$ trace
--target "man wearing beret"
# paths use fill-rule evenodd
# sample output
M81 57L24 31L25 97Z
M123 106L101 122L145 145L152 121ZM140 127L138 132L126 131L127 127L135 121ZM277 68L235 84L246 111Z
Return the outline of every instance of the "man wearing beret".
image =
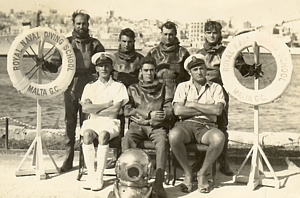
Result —
M96 72L94 66L91 62L91 58L95 53L100 52L105 52L104 48L100 41L95 38L91 37L89 33L89 22L90 16L81 10L77 10L72 15L72 20L74 28L72 35L68 39L73 48L75 54L76 60L76 72L73 79L68 88L64 93L65 115L65 123L66 127L65 132L65 144L66 154L65 159L61 168L60 169L61 172L66 172L72 169L73 165L74 154L75 136L75 132L78 118L77 114L79 114L79 121L80 127L84 119L84 115L82 112L81 105L79 104L79 100L82 94L85 85L90 82L94 80L93 74ZM62 63L62 59L59 52L56 50L53 55L50 62L46 61L44 63L44 67L45 71L48 71L53 73L57 72Z
M182 191L188 193L192 191L192 186L193 175L191 167L188 162L187 154L185 144L193 142L209 145L202 167L197 173L198 187L199 192L204 193L209 193L209 185L207 177L206 179L208 169L217 158L221 152L224 144L224 134L216 126L217 116L221 114L226 104L222 88L219 84L206 80L206 73L207 69L205 63L204 55L196 54L190 56L184 63L185 68L192 78L189 81L181 83L177 86L173 100L174 114L178 116L180 120L170 132L169 135L169 142L174 155L180 164L184 171L185 178L183 182L180 186Z
M83 143L82 147L86 166L88 171L88 178L84 188L86 189L101 190L103 186L103 173L106 163L109 150L109 141L120 134L120 120L116 118L122 106L128 102L128 96L126 88L123 84L113 80L111 76L115 59L114 55L106 52L102 52L100 53L96 53L92 58L92 63L95 64L96 70L99 76L98 80L85 86L81 99L81 103L83 112L89 114L89 119L85 120L81 128L81 134L83 137ZM95 172L94 162L95 160L95 151L93 142L95 138L98 138L99 143L97 153L97 171Z

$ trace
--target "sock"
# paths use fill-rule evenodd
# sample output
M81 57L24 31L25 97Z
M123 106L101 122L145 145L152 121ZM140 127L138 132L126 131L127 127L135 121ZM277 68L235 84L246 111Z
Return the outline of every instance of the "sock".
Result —
M107 145L98 145L97 156L97 170L96 175L97 173L96 177L102 180L103 176L103 174L107 161L108 154L109 150L109 146Z
M95 171L94 163L95 159L95 149L93 144L88 144L90 145L84 144L82 146L84 156L85 164L87 168L88 173L88 177L90 181L94 179L95 179L96 174Z

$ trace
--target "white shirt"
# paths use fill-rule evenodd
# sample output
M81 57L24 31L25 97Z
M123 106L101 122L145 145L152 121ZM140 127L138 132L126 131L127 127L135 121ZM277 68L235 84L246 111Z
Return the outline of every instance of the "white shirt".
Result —
M104 83L99 80L91 84L87 84L84 89L81 99L82 104L87 99L92 100L92 104L100 104L107 103L112 100L115 103L122 102L122 106L124 106L129 100L126 87L121 83L115 81L110 78L108 82ZM95 115L91 115L91 119L93 116L97 116Z
M200 104L214 104L221 103L225 106L226 104L222 88L219 84L211 82L207 82L204 86L202 86L198 94L197 89L193 83L192 78L191 80L184 82L181 83L177 86L172 104L179 103L185 104L187 100L187 102L196 102ZM217 116L215 115L201 115L199 116L194 116L194 118L199 118L211 120L211 121L216 122Z

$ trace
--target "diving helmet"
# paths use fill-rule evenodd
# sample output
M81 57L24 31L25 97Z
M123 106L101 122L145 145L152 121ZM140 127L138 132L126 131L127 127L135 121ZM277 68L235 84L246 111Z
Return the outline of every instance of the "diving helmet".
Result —
M129 149L127 150L118 158L115 169L118 181L120 182L120 185L130 187L148 187L150 178L153 172L153 166L150 158L148 154L144 151L141 149L135 148L133 149Z

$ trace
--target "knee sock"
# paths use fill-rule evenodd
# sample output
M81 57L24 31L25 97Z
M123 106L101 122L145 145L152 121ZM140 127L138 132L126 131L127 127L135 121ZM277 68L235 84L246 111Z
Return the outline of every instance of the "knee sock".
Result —
M88 173L88 176L89 180L93 180L94 179L96 174L95 171L94 163L95 159L95 149L93 144L88 144L90 145L84 144L82 146L84 157L84 158Z
M97 156L97 170L96 175L97 173L96 178L97 178L102 180L103 176L103 174L107 161L108 154L109 150L109 146L107 145L98 145Z

